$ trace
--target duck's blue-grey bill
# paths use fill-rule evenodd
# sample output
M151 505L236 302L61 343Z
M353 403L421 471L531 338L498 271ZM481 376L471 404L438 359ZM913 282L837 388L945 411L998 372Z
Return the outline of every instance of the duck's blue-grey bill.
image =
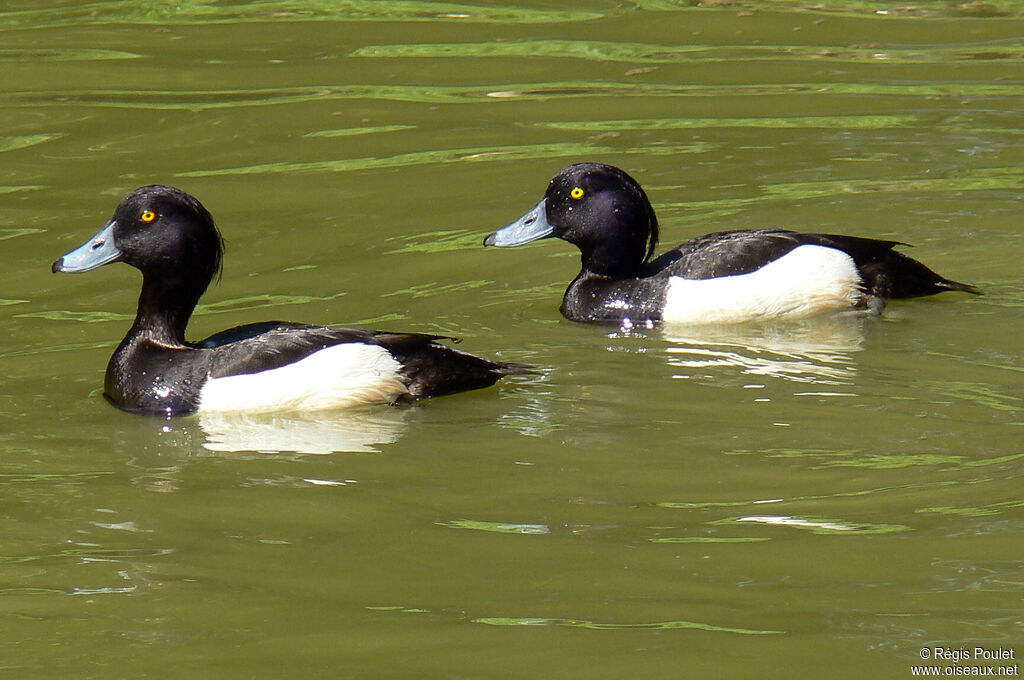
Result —
M113 233L116 222L111 221L104 229L82 246L68 253L53 263L52 271L78 273L88 271L109 263L119 261L123 253L115 246Z
M554 228L549 224L546 214L546 199L542 199L533 209L514 222L486 237L484 241L484 246L511 247L521 245L550 236Z

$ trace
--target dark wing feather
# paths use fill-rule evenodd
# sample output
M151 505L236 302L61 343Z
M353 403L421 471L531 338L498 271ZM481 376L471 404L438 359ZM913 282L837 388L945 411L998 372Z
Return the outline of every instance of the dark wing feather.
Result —
M210 350L210 375L215 378L263 371L281 367L300 360L327 347L348 343L358 343L382 346L387 349L428 346L441 337L422 334L391 333L360 329L328 327L273 321L245 325L222 331L198 343L197 347Z
M661 275L678 276L690 279L707 279L749 273L786 254L802 243L799 233L777 230L743 230L741 231L717 232L694 238L654 260L648 266L651 272Z

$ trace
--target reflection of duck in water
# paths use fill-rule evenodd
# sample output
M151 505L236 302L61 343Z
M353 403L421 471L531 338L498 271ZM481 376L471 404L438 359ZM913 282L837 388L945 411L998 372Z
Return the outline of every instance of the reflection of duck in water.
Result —
M379 445L397 442L405 431L406 409L355 408L346 410L342 418L337 412L321 411L310 413L281 413L199 412L199 423L205 435L204 448L216 452L296 453L319 454L341 452L364 453L379 452Z
M440 344L441 336L313 326L277 321L245 325L221 332L195 344L185 340L185 327L200 297L220 268L224 244L211 216L197 199L174 187L146 185L130 193L120 203L111 222L91 240L53 263L53 272L84 272L111 262L123 261L143 271L143 284L135 322L107 365L104 395L116 405L127 410L168 415L210 410L225 411L317 410L371 403L390 403L487 387L506 375L530 372L525 366L485 360Z
M634 179L616 167L595 163L579 163L563 169L550 183L544 198L522 218L485 238L484 245L515 246L551 236L574 243L581 251L582 269L565 293L561 310L569 320L642 324L661 321L690 324L729 323L763 319L804 317L826 311L863 307L881 311L885 299L924 296L947 291L980 292L975 287L941 277L921 263L894 250L900 243L850 236L771 230L746 230L714 233L695 238L651 260L658 238L657 218L645 193Z
M666 349L669 365L687 370L679 378L702 377L705 371L721 368L739 370L742 374L779 378L797 382L821 384L842 384L851 382L857 371L852 353L859 351L863 342L863 317L859 315L835 314L803 319L762 324L696 325L664 325L664 337L670 344Z

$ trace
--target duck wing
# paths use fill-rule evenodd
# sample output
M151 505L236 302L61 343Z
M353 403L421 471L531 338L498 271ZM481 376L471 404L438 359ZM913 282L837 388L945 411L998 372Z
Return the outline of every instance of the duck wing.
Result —
M495 362L440 344L440 340L459 341L448 336L416 333L402 333L350 328L328 327L273 321L245 325L219 332L196 344L199 348L211 350L209 377L216 378L263 371L281 367L303 359L324 348L347 343L357 343L383 347L400 363L399 377L409 390L408 399L440 395L490 386L503 376L535 373L534 369L522 364Z
M783 230L738 230L712 233L694 238L667 252L649 264L650 269L662 275L678 276L689 279L706 279L750 273L783 256L800 245L815 242L807 239L809 235Z
M801 245L815 245L833 248L844 252L852 258L861 276L866 294L887 298L900 298L921 296L954 290L978 294L982 292L973 286L942 277L920 262L895 250L896 246L908 246L903 242L833 234L803 233L784 230L740 230L714 233L691 239L648 264L648 276L678 276L689 279L705 279L750 273L783 256Z

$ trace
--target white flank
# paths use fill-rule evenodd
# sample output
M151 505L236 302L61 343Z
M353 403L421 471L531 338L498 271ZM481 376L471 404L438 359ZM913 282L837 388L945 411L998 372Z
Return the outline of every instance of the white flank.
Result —
M861 279L852 258L841 250L817 245L802 245L755 271L745 274L698 280L672 276L667 291L663 320L668 323L703 324L728 323L785 317L793 318L807 316L830 310L847 309L859 301Z
M204 384L200 394L199 411L242 411L255 412L341 408L368 403L389 403L408 391L398 377L400 365L388 351L382 347L360 343L348 343L328 347L290 365L255 373L211 379Z

